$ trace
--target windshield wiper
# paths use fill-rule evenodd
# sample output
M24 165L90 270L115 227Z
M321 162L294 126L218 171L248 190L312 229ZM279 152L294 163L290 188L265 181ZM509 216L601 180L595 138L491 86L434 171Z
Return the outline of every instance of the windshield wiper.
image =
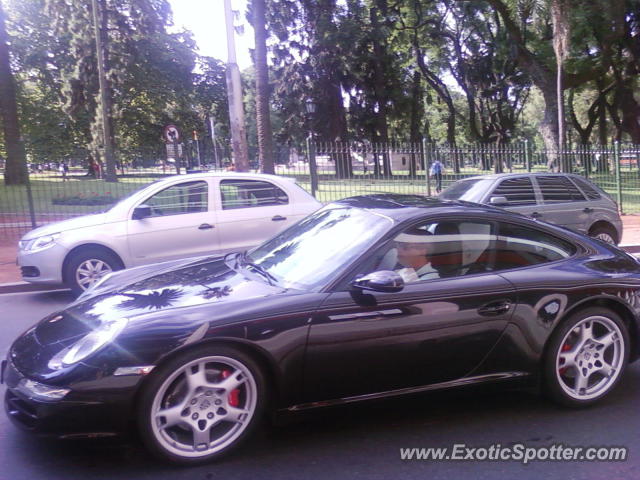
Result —
M268 281L269 285L273 286L278 282L276 278L261 266L255 263L248 260L246 253L238 254L236 261L237 266L241 261L243 266L248 267L252 269L264 277Z

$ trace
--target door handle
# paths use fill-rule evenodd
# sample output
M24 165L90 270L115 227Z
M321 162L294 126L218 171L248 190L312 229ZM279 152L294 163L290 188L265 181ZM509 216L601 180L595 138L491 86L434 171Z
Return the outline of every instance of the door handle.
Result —
M593 209L589 207L585 207L583 210L584 213L592 213L593 211Z
M287 220L287 218L283 216L279 215L277 215L271 218L272 221L283 221Z
M202 223L198 228L199 230L203 230L212 229L214 228L214 226L207 223Z
M497 302L493 302L483 306L478 309L478 314L485 316L497 316L508 312L511 308L511 302L505 301L499 301Z
M533 212L531 215L532 218L539 218L543 215L541 213L537 212Z

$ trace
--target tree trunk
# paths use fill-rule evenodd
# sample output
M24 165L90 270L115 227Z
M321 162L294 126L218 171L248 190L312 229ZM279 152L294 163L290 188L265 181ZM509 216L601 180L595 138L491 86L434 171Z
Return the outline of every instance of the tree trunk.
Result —
M558 129L558 120L557 93L553 86L542 91L545 102L545 109L543 118L540 127L540 131L545 147L547 154L547 166L550 171L556 172L560 172L560 163L557 149L559 144Z
M421 139L420 130L420 121L422 114L422 110L421 106L422 102L422 92L420 82L420 73L416 70L413 75L412 96L410 119L410 147L411 151L409 171L410 177L415 178L417 175L417 165L416 158L420 149L420 143Z
M267 60L266 37L265 0L253 0L253 26L255 34L255 58L254 58L256 70L256 118L260 168L263 173L275 174L273 155L273 141L270 117L269 96L270 98Z
M15 81L10 66L8 39L5 23L5 13L0 2L0 114L2 115L5 144L7 156L4 179L6 185L13 185L24 184L29 180L26 166L26 156L20 133L16 99Z

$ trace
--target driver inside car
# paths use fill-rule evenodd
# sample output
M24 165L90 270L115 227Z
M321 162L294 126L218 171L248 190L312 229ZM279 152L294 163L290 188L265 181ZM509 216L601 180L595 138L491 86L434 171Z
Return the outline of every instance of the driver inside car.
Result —
M405 283L413 282L426 279L439 278L439 272L432 266L430 257L433 253L434 244L432 234L426 230L422 229L415 229L409 232L404 232L398 235L395 239L395 246L397 250L397 265L395 270L403 279Z

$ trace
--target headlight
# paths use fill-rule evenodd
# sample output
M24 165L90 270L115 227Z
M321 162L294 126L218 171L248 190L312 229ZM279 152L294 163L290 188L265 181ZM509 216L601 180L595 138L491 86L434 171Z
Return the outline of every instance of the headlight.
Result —
M54 245L60 234L47 235L30 240L21 240L19 243L19 248L24 251L33 253L39 251L44 250Z
M92 331L87 335L74 344L58 352L48 363L49 369L56 370L72 365L81 361L115 339L126 326L128 322L128 318L122 318L115 320L107 321Z

